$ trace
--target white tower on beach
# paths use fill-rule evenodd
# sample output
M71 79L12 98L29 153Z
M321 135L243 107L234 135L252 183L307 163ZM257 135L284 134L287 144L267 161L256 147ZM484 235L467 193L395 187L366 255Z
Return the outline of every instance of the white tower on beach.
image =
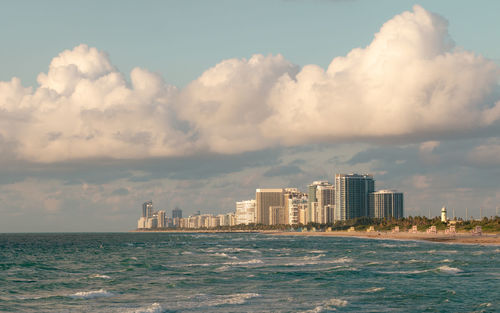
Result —
M447 214L446 207L442 206L444 207L441 210L441 221L443 222L447 222Z

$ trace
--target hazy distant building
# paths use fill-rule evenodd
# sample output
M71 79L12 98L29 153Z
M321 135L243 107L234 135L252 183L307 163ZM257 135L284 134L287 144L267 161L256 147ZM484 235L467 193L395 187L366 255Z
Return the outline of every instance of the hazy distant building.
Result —
M157 227L159 228L163 228L167 227L166 220L166 212L162 210L159 210L157 213Z
M347 220L359 217L369 217L369 194L374 192L375 185L374 180L372 175L362 174L364 175L354 174L336 174L335 179L335 210L334 217L335 221L343 220Z
M308 200L307 194L302 193L298 189L294 188L285 188L284 203L285 209L284 214L288 217L285 224L289 224L292 225L300 223L300 210L302 209L306 210L308 205Z
M256 189L256 222L262 224L266 225L270 225L269 215L270 216L269 210L271 206L277 207L284 207L284 189Z
M379 190L381 191L374 192L370 194L370 209L369 216L376 218L400 218L404 217L404 206L403 193L390 190Z
M142 217L148 218L152 218L153 216L153 205L152 201L148 201L144 203L143 202L142 209Z
M318 185L316 191L317 207L317 211L316 215L317 217L316 222L322 224L334 222L332 216L326 212L326 207L329 206L334 205L335 194L334 191L334 186L328 183L329 184Z
M313 203L318 202L317 194L317 190L318 186L331 186L331 184L327 181L314 181L313 183L308 186L308 206L306 215L307 223L314 222L321 222L318 220L321 216L321 214L314 210L314 208L318 209L320 205L316 205Z
M256 200L245 200L247 201L242 201L236 202L236 223L237 225L242 224L248 225L256 222Z
M172 211L172 217L173 219L178 218L182 218L182 210L176 207Z

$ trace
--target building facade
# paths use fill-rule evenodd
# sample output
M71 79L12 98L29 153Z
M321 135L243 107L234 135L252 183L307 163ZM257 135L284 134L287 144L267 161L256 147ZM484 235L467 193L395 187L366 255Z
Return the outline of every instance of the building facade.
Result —
M370 194L370 212L369 216L376 218L395 218L399 219L404 217L404 206L403 193L390 190L379 190L381 191L374 192Z
M269 221L270 211L270 207L273 206L284 207L284 189L256 189L256 222L259 224L270 225L270 219Z
M249 225L247 224L252 224L256 222L256 200L245 200L247 201L242 201L236 202L236 223L237 225L242 224Z
M335 208L334 217L335 221L340 221L347 220L359 217L369 217L369 194L375 191L375 182L372 175L362 174L363 175L355 174L336 174L335 179Z

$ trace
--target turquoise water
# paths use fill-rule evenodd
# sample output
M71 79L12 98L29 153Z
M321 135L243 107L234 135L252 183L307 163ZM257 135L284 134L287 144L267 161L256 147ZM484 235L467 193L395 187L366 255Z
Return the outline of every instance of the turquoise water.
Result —
M277 236L258 234L203 234L131 233L85 234L0 234L0 312L330 312L334 311L365 312L500 312L500 247L433 243L408 241L371 240L358 238Z

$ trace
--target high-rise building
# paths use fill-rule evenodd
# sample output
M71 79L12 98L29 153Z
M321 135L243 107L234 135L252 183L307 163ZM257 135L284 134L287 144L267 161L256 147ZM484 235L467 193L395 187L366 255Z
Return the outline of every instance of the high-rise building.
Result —
M336 174L335 179L335 210L334 217L335 221L343 220L347 220L359 217L369 217L369 194L374 192L375 183L372 175L362 174L364 175L354 174Z
M266 225L270 225L269 215L270 217L269 209L271 206L275 206L284 207L284 189L256 189L256 219L257 223Z
M314 212L314 208L319 206L313 204L313 203L318 201L317 196L317 190L318 186L327 186L331 184L327 181L314 181L313 183L308 186L308 206L306 215L307 223L314 222L320 222L317 220L318 216L318 212Z
M142 217L148 218L152 218L153 216L153 205L152 201L148 201L144 203L143 202L142 209Z
M172 210L172 217L173 219L178 218L182 218L182 210L177 207Z
M330 205L334 205L335 194L334 193L334 186L328 183L326 184L318 185L316 190L317 208L318 211L316 215L317 217L316 222L321 224L330 223L334 221L326 211L326 207Z
M166 220L166 212L162 210L159 210L157 213L157 224L158 228L163 228L167 227Z
M236 202L236 223L237 225L242 224L248 225L249 224L255 223L256 219L256 200L245 200L247 201L242 201Z
M404 208L403 193L390 190L379 190L381 191L374 192L370 194L370 202L369 200L370 207L369 216L376 218L388 218L393 217L398 219L404 217Z

